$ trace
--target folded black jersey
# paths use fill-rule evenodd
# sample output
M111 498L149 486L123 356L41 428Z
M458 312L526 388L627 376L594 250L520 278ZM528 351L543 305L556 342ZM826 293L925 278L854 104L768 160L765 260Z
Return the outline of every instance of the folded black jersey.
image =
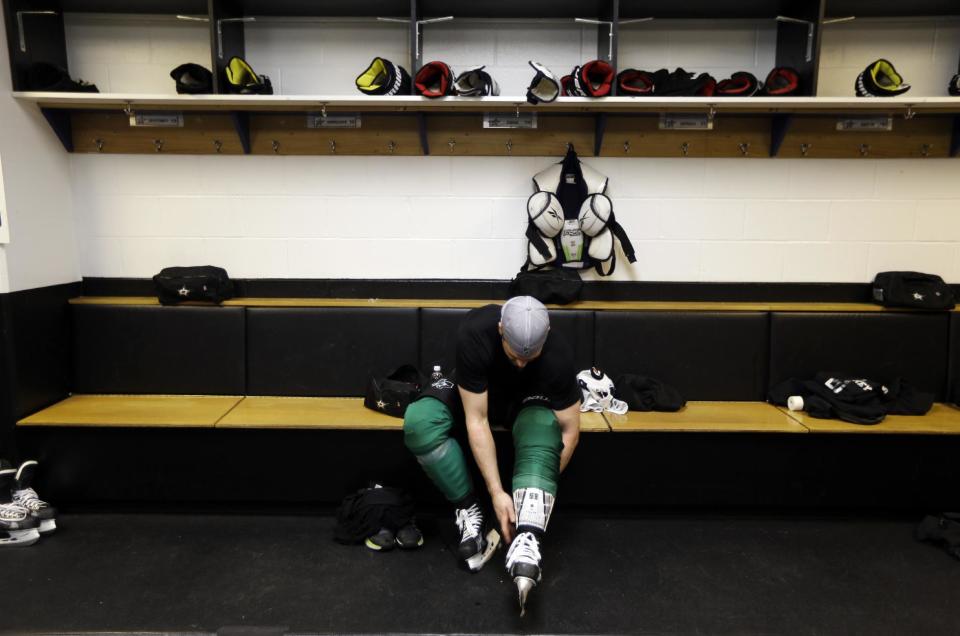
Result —
M53 64L39 62L31 65L28 70L27 77L27 85L29 90L59 92L78 92L99 93L97 86L81 80L72 80L65 69Z
M707 73L694 74L686 71L682 68L678 68L671 72L666 69L661 69L652 74L652 78L654 85L654 95L659 96L709 96L713 95L717 84L715 79Z
M479 66L468 69L457 76L454 82L454 89L457 95L470 97L489 96L496 96L500 94L497 82L484 70L486 66Z
M600 97L609 95L614 78L614 69L609 63L602 60L593 60L581 66L576 66L570 76L569 87L569 94L585 97Z
M437 61L425 63L418 71L414 80L414 85L417 93L425 97L434 98L455 94L454 90L453 73L447 64Z
M626 69L617 75L618 94L628 96L649 96L654 94L655 85L652 74L648 72L634 69Z
M788 67L777 67L770 71L763 84L762 91L763 95L770 96L788 96L795 95L799 90L799 75L796 70Z
M211 71L200 65L193 63L186 63L177 67L170 72L171 79L175 79L177 94L209 94L213 92L213 76Z
M855 82L855 89L857 97L888 97L900 95L908 91L911 87L896 70L891 62L884 59L878 59L859 74Z
M357 87L363 94L380 96L409 95L411 88L411 78L406 69L383 58L375 57L368 67L354 80Z
M241 57L233 56L224 70L229 92L237 94L257 94L268 95L273 94L272 84L268 76L256 74L250 65Z
M752 74L748 72L735 72L730 78L722 80L716 84L715 95L729 97L750 97L756 94L759 89L759 83L756 77Z

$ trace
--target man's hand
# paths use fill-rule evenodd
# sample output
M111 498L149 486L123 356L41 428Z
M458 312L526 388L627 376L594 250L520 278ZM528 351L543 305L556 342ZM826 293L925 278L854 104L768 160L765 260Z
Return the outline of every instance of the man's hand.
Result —
M512 496L502 490L497 493L492 495L492 505L495 513L500 524L501 535L508 544L512 542L515 532L517 518Z

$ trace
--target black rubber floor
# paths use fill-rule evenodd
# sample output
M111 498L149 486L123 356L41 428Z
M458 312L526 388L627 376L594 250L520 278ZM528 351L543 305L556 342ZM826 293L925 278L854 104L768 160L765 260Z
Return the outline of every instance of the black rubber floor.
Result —
M423 519L428 543L418 551L377 554L362 547L340 546L331 540L333 518L328 516L83 515L63 516L60 532L30 548L0 550L0 632L17 634L48 631L149 630L215 631L225 625L288 626L292 631L317 632L672 634L960 634L960 563L942 552L912 540L912 522L749 518L671 517L612 519L556 515L545 550L545 580L533 593L528 616L519 619L512 584L502 573L503 551L478 575L459 570L448 546L447 520Z

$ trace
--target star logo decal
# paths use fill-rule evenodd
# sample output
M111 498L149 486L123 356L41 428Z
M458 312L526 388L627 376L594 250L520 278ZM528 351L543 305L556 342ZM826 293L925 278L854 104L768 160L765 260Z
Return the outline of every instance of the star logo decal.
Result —
M376 404L378 408L379 409L384 410L386 405L384 401L380 400L378 400Z
M178 290L179 295L184 296L184 297L188 296L190 292L189 293L189 289L184 286Z
M924 298L925 297L921 294L917 292L916 291L913 295L913 297L915 300L922 301Z

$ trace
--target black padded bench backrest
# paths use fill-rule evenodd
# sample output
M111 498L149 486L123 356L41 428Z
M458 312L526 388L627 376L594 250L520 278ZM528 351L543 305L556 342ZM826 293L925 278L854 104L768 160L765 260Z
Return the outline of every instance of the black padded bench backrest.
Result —
M627 373L650 376L677 388L686 400L722 400L739 401L762 400L765 393L768 351L768 315L761 312L695 312L667 311L657 312L608 311L595 313L596 363L615 380L620 374Z
M933 393L937 401L942 401L946 395L949 320L948 313L886 312L839 313L772 313L771 318L771 342L770 387L789 378L810 379L819 371L846 373L887 383L897 377L903 378L922 391Z
M436 364L440 364L446 372L454 368L456 355L456 337L460 322L469 310L465 309L422 309L421 314L421 349L420 364L424 370L428 371ZM562 310L550 310L551 331L562 334L573 349L575 364L578 370L588 368L593 364L594 352L593 332L594 312L590 311Z
M249 395L310 396L363 396L370 372L380 376L402 364L418 364L418 309L412 308L249 308L247 315L247 386Z
M177 307L98 305L73 305L74 331L74 393L209 394L242 395L245 391L244 309L232 307Z

